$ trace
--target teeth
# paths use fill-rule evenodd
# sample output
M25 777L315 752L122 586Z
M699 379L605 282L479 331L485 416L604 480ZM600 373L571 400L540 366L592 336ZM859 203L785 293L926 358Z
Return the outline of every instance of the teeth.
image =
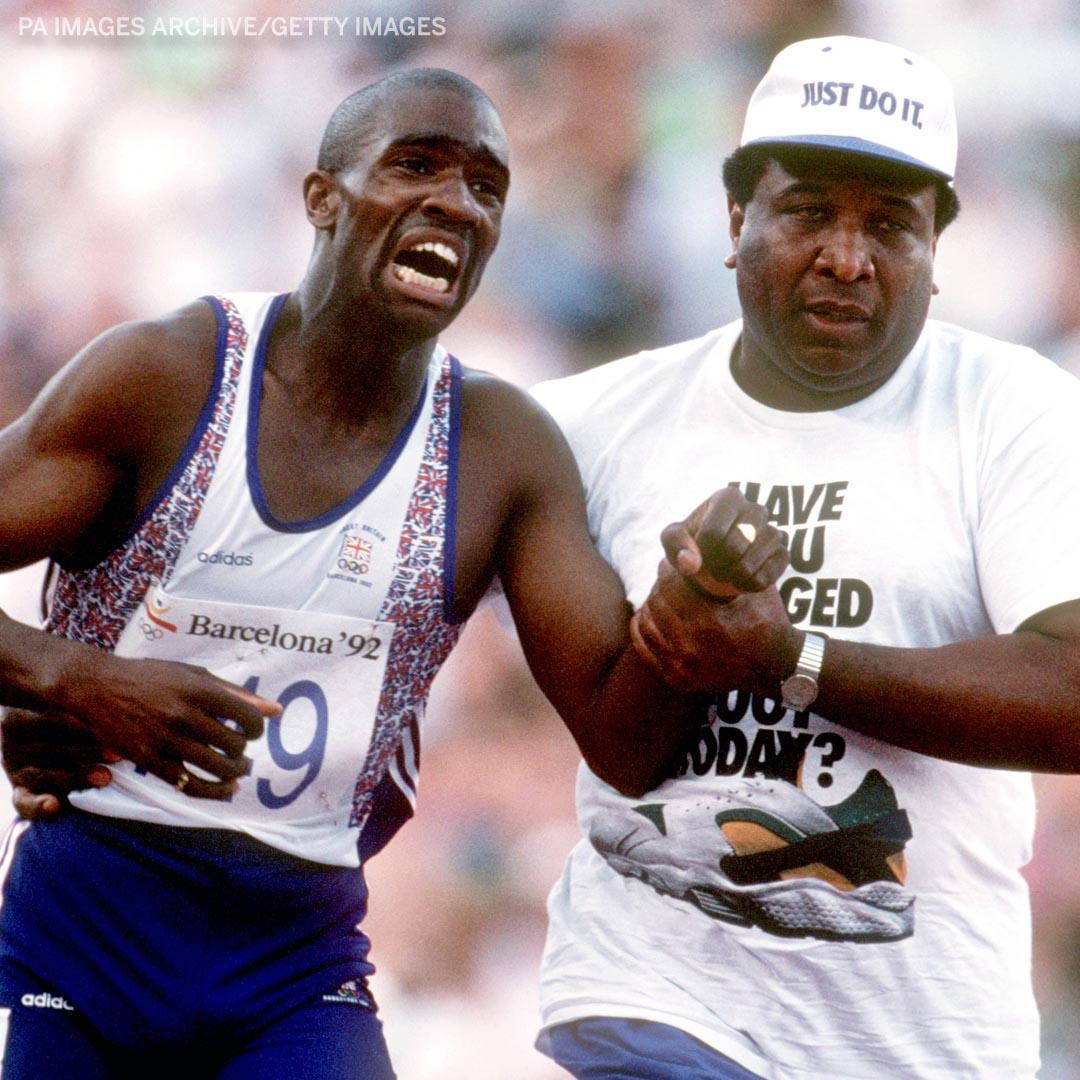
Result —
M449 247L443 243L427 241L414 246L409 250L429 252L434 254L446 261L453 267L457 267L459 262L458 255Z
M442 293L448 292L450 282L445 278L425 275L409 267L395 264L392 269L396 277L403 282L414 284Z

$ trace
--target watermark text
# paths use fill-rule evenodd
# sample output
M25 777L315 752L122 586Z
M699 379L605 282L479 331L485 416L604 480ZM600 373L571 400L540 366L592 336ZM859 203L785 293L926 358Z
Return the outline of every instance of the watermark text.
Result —
M21 15L17 20L18 36L25 38L121 39L126 38L262 38L285 39L307 38L412 37L438 37L446 34L446 21L442 16L278 15L263 16L245 15L198 16L166 15L151 17L137 15L99 16L56 15L50 16Z

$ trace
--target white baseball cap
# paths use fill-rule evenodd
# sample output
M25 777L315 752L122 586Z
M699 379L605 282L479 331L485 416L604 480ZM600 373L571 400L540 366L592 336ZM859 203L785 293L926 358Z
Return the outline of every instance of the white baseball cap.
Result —
M926 169L949 180L954 177L957 154L957 130L952 88L944 73L928 60L898 46L848 35L803 40L780 50L750 100L740 144L798 144L819 146L878 157Z

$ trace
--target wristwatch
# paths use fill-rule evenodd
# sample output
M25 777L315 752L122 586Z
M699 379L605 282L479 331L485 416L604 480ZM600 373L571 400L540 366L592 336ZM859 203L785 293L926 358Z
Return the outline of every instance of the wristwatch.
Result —
M794 672L781 683L782 705L800 712L809 708L817 698L819 689L818 678L822 666L827 638L824 634L806 631Z

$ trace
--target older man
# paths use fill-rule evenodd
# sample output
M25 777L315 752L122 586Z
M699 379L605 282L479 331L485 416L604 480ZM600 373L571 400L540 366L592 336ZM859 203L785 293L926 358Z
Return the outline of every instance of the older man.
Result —
M655 569L647 539L697 493L727 481L761 503L787 537L792 568L777 588L714 606L670 569L639 615L636 641L677 687L713 693L673 777L642 799L626 798L583 766L577 792L585 832L550 900L551 926L543 971L543 1047L578 1078L1031 1078L1038 1065L1037 1020L1030 985L1030 912L1020 868L1028 858L1034 808L1028 769L1080 771L1080 483L1080 384L1028 350L928 320L938 239L958 208L952 184L957 146L951 88L938 68L902 47L843 36L799 42L780 52L749 102L741 146L725 164L732 252L743 318L708 335L538 388L537 395L563 425L585 478L591 529L638 602L646 599ZM668 534L674 549L688 540L678 527Z

